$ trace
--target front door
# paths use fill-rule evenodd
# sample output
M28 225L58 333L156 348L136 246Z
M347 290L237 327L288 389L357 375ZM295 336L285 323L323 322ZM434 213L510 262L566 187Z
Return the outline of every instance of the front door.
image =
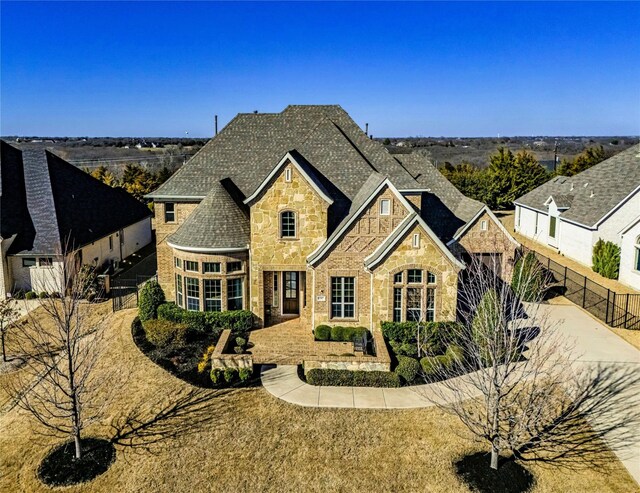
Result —
M283 302L283 314L299 314L299 272L283 272L284 279Z

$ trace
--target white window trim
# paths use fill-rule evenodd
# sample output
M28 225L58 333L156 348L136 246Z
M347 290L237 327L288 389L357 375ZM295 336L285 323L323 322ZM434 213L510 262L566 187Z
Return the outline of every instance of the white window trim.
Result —
M483 231L487 231L488 227L487 224L488 226L487 220L482 220L481 223L481 230Z
M284 210L279 212L279 235L280 239L289 240L298 239L298 215L295 211L289 210ZM293 236L283 236L283 216L285 213L289 213L293 214Z
M415 248L420 248L420 233L415 233L413 234L412 243L412 247Z
M284 176L285 178L285 182L290 183L292 180L292 171L290 167L286 167L285 170Z
M390 199L381 199L379 209L381 217L382 216L387 216L391 215L391 212L392 204ZM387 212L384 212L384 206L383 208L384 203L388 205Z

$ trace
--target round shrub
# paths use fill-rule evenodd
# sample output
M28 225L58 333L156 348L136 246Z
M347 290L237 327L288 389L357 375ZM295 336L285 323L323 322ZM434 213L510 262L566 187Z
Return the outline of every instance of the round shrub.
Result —
M330 327L326 325L320 325L318 326L317 326L314 332L315 338L316 340L323 341L328 341L331 337L331 327Z
M234 368L225 368L223 372L223 377L226 383L232 383L235 378L236 378L237 372Z
M455 364L456 361L461 361L464 356L464 351L462 347L458 345L454 344L450 344L447 349L445 356L449 359L450 365Z
M399 375L405 382L409 384L413 383L416 379L420 372L420 363L416 359L404 356L400 356L398 359L398 364L394 372Z
M334 341L343 341L344 334L345 328L341 326L335 326L331 328L331 340Z
M165 295L161 287L157 281L148 281L143 287L140 292L139 301L139 316L142 322L149 320L158 318L158 307L164 303L165 303Z
M184 345L186 341L187 335L189 329L187 325L174 323L166 320L152 320L154 319L143 322L143 327L147 340L156 347L164 348L172 344L178 346Z
M47 292L43 291L37 296L41 299L45 299L49 298L49 294Z
M220 383L221 383L222 375L222 370L218 368L212 368L210 373L210 377L213 384L216 385Z
M27 300L31 300L37 298L37 294L33 291L28 291L27 293L26 291L25 297Z
M250 378L252 374L252 370L249 368L240 368L238 372L238 375L241 382L245 382L250 379Z

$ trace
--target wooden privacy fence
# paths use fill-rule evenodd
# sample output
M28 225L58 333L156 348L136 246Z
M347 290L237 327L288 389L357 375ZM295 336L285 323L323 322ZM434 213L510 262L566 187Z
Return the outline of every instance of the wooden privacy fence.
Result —
M523 255L531 251L553 277L556 286L562 293L566 297L575 304L580 306L596 317L612 327L620 327L628 329L640 329L640 294L621 294L604 287L588 278L536 251L523 247Z

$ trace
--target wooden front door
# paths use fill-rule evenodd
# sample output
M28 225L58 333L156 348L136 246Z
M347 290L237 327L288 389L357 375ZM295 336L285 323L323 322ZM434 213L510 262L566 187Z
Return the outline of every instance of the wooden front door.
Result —
M283 272L284 281L283 284L283 314L299 314L299 272Z

